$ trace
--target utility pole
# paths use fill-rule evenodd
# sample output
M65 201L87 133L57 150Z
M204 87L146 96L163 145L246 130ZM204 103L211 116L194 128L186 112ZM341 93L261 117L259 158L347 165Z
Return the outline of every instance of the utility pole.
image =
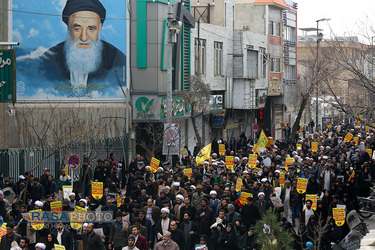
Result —
M167 15L168 23L168 46L167 57L168 59L167 74L167 121L171 127L172 121L172 101L173 103L172 97L173 88L172 85L172 56L173 44L177 42L177 36L179 32L182 25L183 24L179 21L175 20L174 17L173 9L171 0L169 0L168 3L168 17ZM172 160L170 155L169 154L169 147L171 146L168 146L168 158L171 162L171 167L172 165Z

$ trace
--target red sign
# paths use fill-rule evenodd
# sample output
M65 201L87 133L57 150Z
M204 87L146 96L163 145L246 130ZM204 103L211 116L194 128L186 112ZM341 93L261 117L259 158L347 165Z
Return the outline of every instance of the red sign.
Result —
M69 165L71 169L76 169L79 165L80 161L78 156L76 155L71 155L68 160L68 165Z

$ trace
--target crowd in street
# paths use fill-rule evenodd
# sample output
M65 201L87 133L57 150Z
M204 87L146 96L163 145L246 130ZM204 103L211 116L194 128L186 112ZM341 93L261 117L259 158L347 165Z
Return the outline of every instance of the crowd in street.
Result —
M117 162L113 153L104 159L93 162L85 161L81 167L81 180L65 198L62 187L71 184L71 178L62 167L59 178L55 179L47 168L40 177L27 172L17 177L0 175L0 187L4 190L10 187L16 196L13 200L6 199L4 192L0 191L0 218L6 225L0 244L0 250L17 249L43 250L58 249L55 245L63 245L66 250L81 249L126 249L161 249L170 250L215 249L222 250L263 249L258 239L263 232L257 230L257 223L269 213L276 213L277 223L292 236L294 249L313 249L319 240L319 249L331 249L331 243L339 243L350 231L348 223L338 227L333 217L333 208L344 207L346 215L353 210L358 210L358 197L370 196L375 170L375 163L369 150L375 150L375 135L368 126L341 123L327 125L321 130L302 131L294 137L290 136L290 128L288 124L284 130L285 139L277 140L266 149L259 149L255 165L249 165L249 155L254 153L256 142L242 133L239 138L233 138L228 142L214 139L211 144L211 157L200 164L195 163L201 148L198 144L192 152L186 147L187 154L177 162L161 163L154 173L150 166L150 160L139 155L127 165L122 158ZM89 211L113 211L113 220L109 223L84 223L76 230L66 223L46 224L38 231L25 221L24 214L31 210L51 211L51 204L55 201L62 201L62 211L73 211L80 207ZM103 182L103 196L95 200L92 193L92 182ZM307 186L302 194L297 187L299 177L307 179ZM233 156L234 162L233 167L226 167L225 156ZM309 194L317 196L317 201L306 198ZM242 201L241 193L252 194ZM219 144L224 144L225 155L219 149ZM287 158L293 158L292 164L284 164ZM242 179L242 186L236 188L238 178ZM352 136L348 142L344 138L349 132ZM318 142L317 150L313 150L312 143ZM275 203L274 197L280 198L280 203ZM191 177L186 169L191 169Z

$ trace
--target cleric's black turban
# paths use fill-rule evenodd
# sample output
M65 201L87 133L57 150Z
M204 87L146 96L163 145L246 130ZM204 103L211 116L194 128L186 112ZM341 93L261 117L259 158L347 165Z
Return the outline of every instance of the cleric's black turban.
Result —
M70 15L76 12L81 11L90 11L94 12L98 14L101 20L101 23L103 23L106 17L106 10L100 2L99 0L67 0L67 2L64 9L62 14L62 18L63 22L67 25L69 24L69 19Z

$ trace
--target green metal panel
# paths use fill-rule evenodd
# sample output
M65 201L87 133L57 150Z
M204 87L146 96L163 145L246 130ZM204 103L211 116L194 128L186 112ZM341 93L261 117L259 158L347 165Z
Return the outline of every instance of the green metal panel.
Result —
M137 0L137 67L140 68L147 68L147 3L150 2L156 2L166 4L168 4L168 0ZM172 5L174 5L176 0L172 0Z
M191 64L191 27L189 23L188 25L188 22L184 20L182 28L181 43L181 90L184 91L189 91L190 89ZM190 2L189 0L184 0L184 5L190 12L191 8Z
M15 89L16 85L16 55L15 50L0 50L0 102L4 102L15 103L16 99L16 93Z

